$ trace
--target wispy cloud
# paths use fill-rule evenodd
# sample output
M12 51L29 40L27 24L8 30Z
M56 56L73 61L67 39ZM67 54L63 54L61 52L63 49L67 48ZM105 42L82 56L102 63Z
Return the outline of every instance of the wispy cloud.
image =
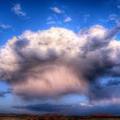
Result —
M0 29L5 29L3 30L8 29L12 28L12 26L7 24L0 24Z
M19 3L15 4L12 8L12 11L18 16L26 16L26 14L22 9L21 5Z
M63 13L62 12L62 10L56 6L54 7L52 7L51 10L56 13L59 14Z
M46 25L47 24L50 25L51 24L52 25L56 23L55 21L47 21Z
M117 8L120 9L120 5L117 5Z
M5 97L6 94L10 94L12 92L8 91L0 91L0 97Z
M119 22L120 19L118 15L114 14L110 14L108 18L108 21L112 21L116 23L120 23Z
M56 23L54 19L50 16L47 18L47 20L46 24L51 25L55 24Z
M68 16L68 18L67 16L64 20L65 23L72 21L72 18Z
M85 23L87 22L90 16L90 14L85 14L84 16L83 14L83 19Z

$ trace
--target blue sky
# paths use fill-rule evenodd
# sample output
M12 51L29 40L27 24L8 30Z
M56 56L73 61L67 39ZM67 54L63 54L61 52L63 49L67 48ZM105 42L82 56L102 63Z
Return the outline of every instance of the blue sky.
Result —
M50 1L46 0L38 0L35 2L32 0L27 1L13 0L1 0L0 3L0 23L2 26L0 27L0 31L1 39L0 43L6 43L4 42L12 37L12 36L21 34L21 33L27 29L33 30L34 31L48 28L52 26L57 26L66 27L72 29L78 32L80 28L85 28L95 24L102 24L106 26L110 27L115 24L115 19L118 18L120 13L119 9L119 4L120 4L118 0L112 1L114 0L107 0L109 1L101 0L98 1L94 0L83 0L85 1L80 0L76 1L70 0L54 0ZM17 5L21 8L15 12L16 11L12 9ZM54 8L57 8L59 12L55 11L56 9Z
M0 45L2 46L10 39L14 36L18 36L26 30L30 30L34 31L47 29L51 27L61 27L68 28L76 32L80 32L80 29L87 28L93 25L99 24L104 26L108 28L111 28L117 24L119 20L120 16L120 0L35 0L4 0L0 0L0 37L1 35L0 41ZM15 96L8 92L9 93L5 93L5 97L4 95L0 97L0 104L3 108L0 107L1 112L2 111L7 111L7 109L13 109L12 106L16 106L19 104L23 104L27 103L21 100L20 100ZM56 100L47 100L51 102L56 103L56 101L60 104L75 104L80 102L81 101L87 101L85 96L82 96L74 94L76 95L71 95L65 96L61 98L56 98ZM5 91L9 91L10 87L9 85L1 81L0 86L0 90L3 95ZM15 100L19 100L18 101L15 105L14 102ZM32 103L39 103L37 102L36 101ZM42 101L38 104L42 103Z

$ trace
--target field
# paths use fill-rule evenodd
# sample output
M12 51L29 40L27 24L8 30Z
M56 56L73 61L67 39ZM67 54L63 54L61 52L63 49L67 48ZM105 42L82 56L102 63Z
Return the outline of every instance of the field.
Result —
M40 116L28 115L0 115L0 120L102 120L100 119L105 120L120 120L120 117L116 117L106 116L90 116L86 117L88 116L84 117L70 116L61 116L51 115L53 116L49 115Z

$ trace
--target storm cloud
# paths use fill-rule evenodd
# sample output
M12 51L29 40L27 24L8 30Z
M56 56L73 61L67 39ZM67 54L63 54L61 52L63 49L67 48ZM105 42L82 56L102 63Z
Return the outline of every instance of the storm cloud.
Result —
M90 116L95 115L95 116L98 115L102 115L119 116L120 112L120 104L119 104L111 103L113 104L95 105L87 106L79 105L75 104L77 105L64 105L60 104L62 105L48 104L35 104L23 106L15 106L12 108L19 110L25 110L32 111L33 113L35 112L37 114L41 114L39 113L46 114L55 114L70 115L70 116L73 115L81 116L92 115Z
M120 42L115 39L115 35L119 32L120 27L118 26L110 30L100 25L95 25L90 28L85 30L81 30L80 33L74 33L73 31L63 28L59 28L57 27L46 30L34 32L30 31L26 31L21 35L13 38L9 40L5 45L0 48L0 79L6 81L11 85L13 93L14 93L24 98L31 99L43 97L53 97L62 95L70 93L86 94L91 97L96 97L97 89L96 84L99 77L107 75L113 77L120 76L120 71L119 73L120 65L119 61L120 57Z

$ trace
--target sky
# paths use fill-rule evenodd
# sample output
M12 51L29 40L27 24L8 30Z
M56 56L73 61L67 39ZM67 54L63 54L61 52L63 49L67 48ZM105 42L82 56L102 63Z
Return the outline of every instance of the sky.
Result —
M19 0L0 0L0 76L0 113L32 113L37 114L56 113L74 115L87 115L100 113L105 114L120 115L120 97L119 93L120 87L120 71L119 73L120 67L119 58L120 54L119 31L120 27L119 23L120 17L120 0L54 0L31 0L27 1Z

